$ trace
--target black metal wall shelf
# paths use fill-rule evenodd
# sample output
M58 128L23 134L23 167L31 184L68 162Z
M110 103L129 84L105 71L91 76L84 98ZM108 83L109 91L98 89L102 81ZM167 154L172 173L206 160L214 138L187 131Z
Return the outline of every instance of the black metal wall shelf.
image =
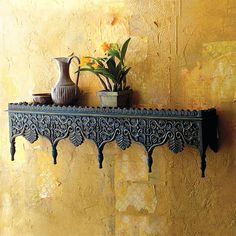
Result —
M126 149L131 145L132 141L140 143L144 146L147 153L147 161L149 173L153 164L152 154L155 147L167 143L170 150L176 153L183 151L185 144L198 149L201 160L201 167L202 177L205 177L206 159L206 150L208 146L214 151L217 152L217 117L215 109L201 110L164 110L140 109L136 108L132 109L106 108L81 107L73 106L39 105L24 103L10 103L8 107L9 117L11 152L11 157L13 161L16 150L15 147L15 140L17 136L24 136L29 142L33 143L38 139L38 135L45 136L50 142L52 146L52 153L54 164L56 164L57 158L57 145L59 141L68 137L71 142L76 146L81 145L85 138L91 140L96 144L98 151L99 168L102 168L103 156L102 152L105 144L115 140L121 149Z

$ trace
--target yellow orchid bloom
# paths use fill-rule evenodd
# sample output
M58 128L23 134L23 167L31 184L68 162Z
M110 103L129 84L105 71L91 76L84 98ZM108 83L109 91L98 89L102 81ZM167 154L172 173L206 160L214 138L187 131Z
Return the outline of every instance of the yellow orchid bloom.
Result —
M99 64L97 63L95 63L91 65L93 68L93 69L97 69L99 66Z
M92 62L90 58L83 57L80 59L80 63L79 66L81 66L81 67L86 65Z

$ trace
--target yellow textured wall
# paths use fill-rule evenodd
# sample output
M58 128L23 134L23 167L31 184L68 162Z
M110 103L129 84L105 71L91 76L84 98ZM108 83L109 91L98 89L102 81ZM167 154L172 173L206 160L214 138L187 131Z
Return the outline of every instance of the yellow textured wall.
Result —
M22 235L27 236L45 235L112 236L178 236L182 235L227 236L236 235L236 103L232 103L236 89L236 0L230 0L66 0L0 0L0 164L0 236ZM153 173L147 174L145 152L141 146L135 145L123 152L113 143L106 145L104 152L104 169L98 170L95 145L87 141L77 149L67 140L63 140L58 146L58 165L51 165L50 144L43 137L31 146L22 138L17 138L17 150L15 163L10 161L8 137L8 118L5 110L8 102L30 101L32 92L49 92L57 79L57 69L52 57L68 55L72 52L79 55L98 55L102 53L99 47L103 41L122 42L130 36L132 38L126 61L132 66L128 79L135 93L134 104L141 106L163 108L199 108L216 107L220 118L220 150L217 155L210 150L207 151L207 161L206 178L200 178L199 158L196 150L187 147L182 153L174 155L165 147L155 148ZM95 93L100 88L97 79L89 74L81 74L80 87L83 92L83 103L89 105L99 105Z

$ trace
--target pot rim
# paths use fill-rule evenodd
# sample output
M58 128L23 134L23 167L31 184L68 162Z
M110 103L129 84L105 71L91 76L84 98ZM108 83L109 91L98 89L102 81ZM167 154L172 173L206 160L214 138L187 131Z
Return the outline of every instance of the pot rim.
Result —
M102 91L97 91L97 96L115 96L124 95L131 94L133 92L132 89L128 89L130 90L115 91L117 92L112 91L100 90Z

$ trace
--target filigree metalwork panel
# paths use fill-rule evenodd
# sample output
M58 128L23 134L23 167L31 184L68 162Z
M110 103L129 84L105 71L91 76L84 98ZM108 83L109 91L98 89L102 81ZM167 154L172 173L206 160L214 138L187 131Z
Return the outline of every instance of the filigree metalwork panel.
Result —
M153 164L152 154L155 147L167 143L170 150L175 153L183 151L185 145L192 146L200 151L202 176L204 177L205 167L206 167L205 154L208 145L215 151L217 151L217 118L215 109L197 111L169 110L133 109L91 108L74 107L46 106L42 106L24 103L18 104L9 104L9 116L10 132L11 152L12 160L14 160L15 151L15 138L18 136L24 136L31 144L37 140L39 135L46 137L51 143L53 160L56 165L57 158L57 145L59 141L68 137L71 143L77 147L82 144L85 139L90 139L96 144L98 151L98 155L99 167L102 168L103 156L102 152L105 144L115 140L118 146L124 150L130 146L134 142L142 144L147 152L147 161L149 173Z

